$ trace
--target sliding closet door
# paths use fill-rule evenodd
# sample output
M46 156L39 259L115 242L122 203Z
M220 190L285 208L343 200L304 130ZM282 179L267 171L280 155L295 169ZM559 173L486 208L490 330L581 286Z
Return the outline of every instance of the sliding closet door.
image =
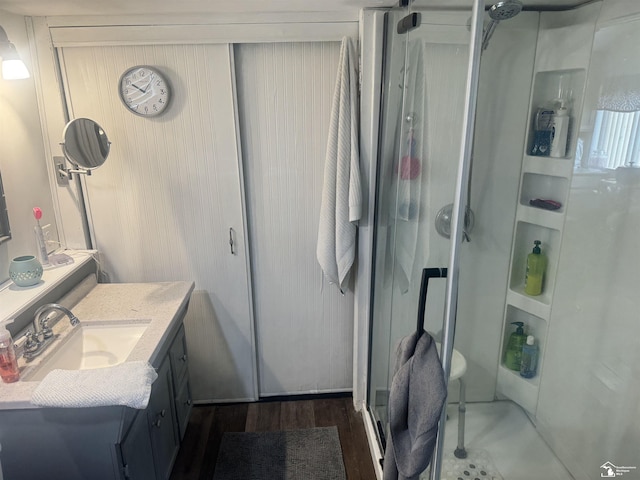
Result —
M315 255L328 126L340 46L340 42L306 43L245 44L235 46L235 59L248 217L258 356L259 390L261 396L350 390L352 383L353 302L352 288L343 296L336 287L324 281Z
M106 130L112 143L110 156L105 164L85 180L97 248L102 254L102 267L114 282L195 281L195 288L186 321L192 394L196 402L255 399L255 358L251 317L235 118L230 49L228 44L91 47L64 47L61 52L63 75L73 116L94 118ZM126 69L139 64L154 66L165 74L173 88L174 97L164 115L144 119L127 111L118 97L119 77ZM230 228L235 244L231 253L229 242ZM163 288L159 284L156 295L162 296Z

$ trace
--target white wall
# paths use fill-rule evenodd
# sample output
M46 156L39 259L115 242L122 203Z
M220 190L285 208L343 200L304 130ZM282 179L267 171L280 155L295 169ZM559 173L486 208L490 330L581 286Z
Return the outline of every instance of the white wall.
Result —
M538 429L577 480L599 478L600 466L608 461L618 466L634 466L640 469L640 409L640 345L637 333L638 306L637 281L640 258L637 245L637 234L640 229L640 189L635 172L619 172L584 173L575 171L570 188L563 242L560 256L537 414ZM609 0L603 2L595 36L581 125L581 136L587 145L592 130L593 109L608 78L620 73L640 76L637 54L640 43L640 9L636 1ZM599 11L593 6L586 12L593 23ZM638 478L639 472L635 470L621 477Z
M12 235L12 239L0 246L0 283L7 279L9 264L12 258L22 255L36 254L36 246L33 228L35 221L32 211L33 207L38 206L43 210L42 225L53 224L52 239L57 241L57 232L55 228L55 216L45 161L45 154L37 102L29 44L24 17L0 11L1 24L33 75L30 79L7 81L0 78L0 154L0 172L2 176Z

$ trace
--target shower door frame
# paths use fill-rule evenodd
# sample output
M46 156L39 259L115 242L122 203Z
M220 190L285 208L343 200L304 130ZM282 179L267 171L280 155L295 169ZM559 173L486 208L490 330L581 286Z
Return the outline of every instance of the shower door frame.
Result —
M485 8L485 0L473 0L471 23L471 38L469 48L469 61L467 73L467 83L465 93L465 109L463 123L463 136L460 151L451 229L452 246L451 246L446 287L445 313L443 324L443 335L441 357L445 381L448 386L452 359L457 307L459 276L460 252L465 227L464 223L466 210L475 121L480 71L480 60L482 48L483 24ZM437 442L431 463L430 480L439 480L441 474L445 430L447 414L446 404L442 411L438 428Z

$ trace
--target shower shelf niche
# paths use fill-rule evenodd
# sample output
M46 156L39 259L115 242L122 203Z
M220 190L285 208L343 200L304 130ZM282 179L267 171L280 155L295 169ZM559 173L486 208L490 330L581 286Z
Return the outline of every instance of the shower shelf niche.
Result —
M539 382L547 330L547 320L512 305L507 305L503 333L504 331L500 360L500 365L498 373L498 386L501 392L520 404L527 410L534 413L537 402ZM503 362L508 339L515 329L511 322L523 322L526 335L534 335L539 349L537 373L533 378L529 379L520 376L519 372L507 368Z
M518 294L527 296L534 302L539 302L545 305L550 305L555 281L555 273L560 243L560 234L559 230L524 221L518 221L512 250L513 254L510 282L510 290ZM540 240L543 253L547 256L548 263L545 275L542 295L530 297L524 293L524 284L526 273L526 263L527 257L532 251L534 244L534 240Z
M497 392L515 401L535 416L537 405L539 380L544 356L548 322L550 322L556 273L566 213L566 204L572 177L578 130L586 77L586 69L559 69L538 72L535 76L530 99L527 138L524 148L511 256L508 288L506 297L502 335L503 342L498 370ZM570 100L570 120L566 155L561 158L530 155L534 137L535 118L539 108L558 98ZM539 359L538 374L533 379L526 379L503 365L502 361L507 340L513 330L512 321L522 321L529 326L539 345ZM532 252L534 240L540 240L542 251L547 255L548 261L542 295L530 296L524 293L527 255ZM558 210L547 210L529 205L529 201L536 198L553 200L563 204Z
M564 203L567 196L568 186L568 179L564 177L529 172L525 172L523 176L520 197L520 204L529 207L530 205L529 201L533 199L549 199L559 202L563 205L557 210L541 210L556 215L564 211ZM536 209L540 207L530 207Z
M550 157L533 157L537 158L552 158L555 162L570 163L565 160L573 158L578 133L576 128L577 122L576 114L581 104L585 81L586 73L585 69L570 69L538 72L535 77L530 110L528 138L526 145L526 155L531 152L534 141L534 126L538 109L547 107L557 99L562 99L569 102L569 113L570 119L566 153L562 158Z

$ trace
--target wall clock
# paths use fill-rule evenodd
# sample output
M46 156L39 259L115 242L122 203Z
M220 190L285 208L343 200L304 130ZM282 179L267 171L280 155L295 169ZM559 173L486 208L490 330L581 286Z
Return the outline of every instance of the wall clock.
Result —
M120 78L119 87L120 98L125 106L134 114L147 117L155 116L164 112L168 106L171 98L171 88L165 76L157 69L149 66L140 65L131 68L125 71Z

